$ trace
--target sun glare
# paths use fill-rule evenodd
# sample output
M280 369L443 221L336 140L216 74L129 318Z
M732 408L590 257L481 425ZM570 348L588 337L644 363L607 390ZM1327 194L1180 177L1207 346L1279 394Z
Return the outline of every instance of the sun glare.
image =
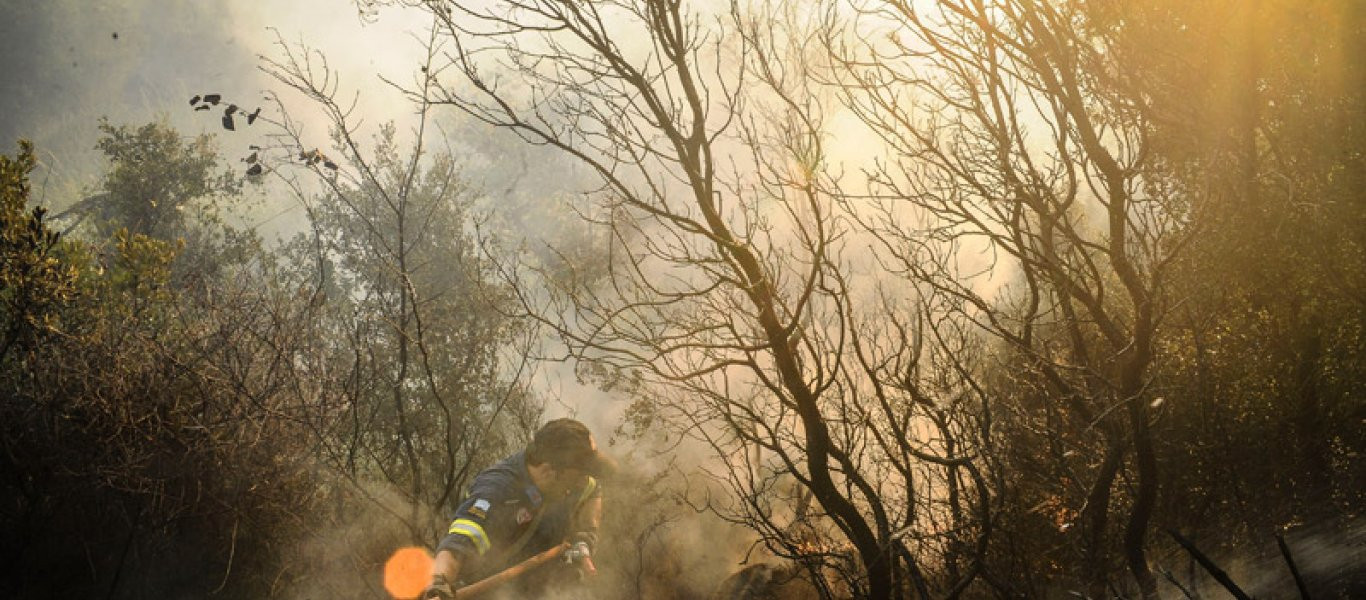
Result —
M391 596L399 600L415 599L420 595L430 580L432 560L425 549L416 547L406 547L398 550L389 558L384 567L384 587Z

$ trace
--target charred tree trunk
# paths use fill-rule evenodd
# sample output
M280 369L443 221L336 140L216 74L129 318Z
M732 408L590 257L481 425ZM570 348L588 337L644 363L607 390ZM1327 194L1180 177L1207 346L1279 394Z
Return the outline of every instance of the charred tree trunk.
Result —
M1084 536L1083 546L1084 576L1090 597L1104 597L1109 583L1109 553L1107 549L1105 533L1108 525L1110 497L1112 488L1123 460L1123 445L1112 438L1108 443L1102 463L1088 494L1085 506L1081 514Z

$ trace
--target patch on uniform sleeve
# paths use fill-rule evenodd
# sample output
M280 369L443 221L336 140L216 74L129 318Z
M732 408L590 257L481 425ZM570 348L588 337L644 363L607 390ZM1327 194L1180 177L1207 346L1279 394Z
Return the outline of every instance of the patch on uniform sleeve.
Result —
M476 500L468 510L468 513L472 516L482 519L487 517L487 512L490 508L491 505L489 501L481 498Z

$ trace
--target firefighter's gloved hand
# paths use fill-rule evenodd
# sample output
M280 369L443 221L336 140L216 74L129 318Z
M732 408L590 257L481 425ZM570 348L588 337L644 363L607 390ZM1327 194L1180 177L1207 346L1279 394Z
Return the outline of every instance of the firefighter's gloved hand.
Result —
M596 569L592 559L592 548L598 538L594 532L578 532L569 538L570 547L564 553L565 562L578 568L580 576L591 576L596 574Z
M456 594L453 585L446 580L443 575L434 575L433 580L423 592L420 596L421 600L456 600Z
M581 565L585 559L591 559L591 547L585 542L571 542L570 546L563 553L564 562L574 565Z
M583 544L591 555L591 552L596 546L598 539L596 532L590 531L579 531L570 536L569 541L571 547Z

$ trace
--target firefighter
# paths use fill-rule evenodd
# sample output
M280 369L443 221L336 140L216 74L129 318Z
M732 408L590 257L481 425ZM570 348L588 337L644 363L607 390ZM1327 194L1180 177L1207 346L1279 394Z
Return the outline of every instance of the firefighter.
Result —
M539 429L526 449L507 458L476 476L467 497L461 502L434 558L432 582L422 598L452 600L460 582L473 583L566 541L572 546L568 555L580 558L591 555L601 518L602 496L598 478L611 472L615 464L599 452L587 426L572 419L556 419ZM533 581L521 581L524 591Z

